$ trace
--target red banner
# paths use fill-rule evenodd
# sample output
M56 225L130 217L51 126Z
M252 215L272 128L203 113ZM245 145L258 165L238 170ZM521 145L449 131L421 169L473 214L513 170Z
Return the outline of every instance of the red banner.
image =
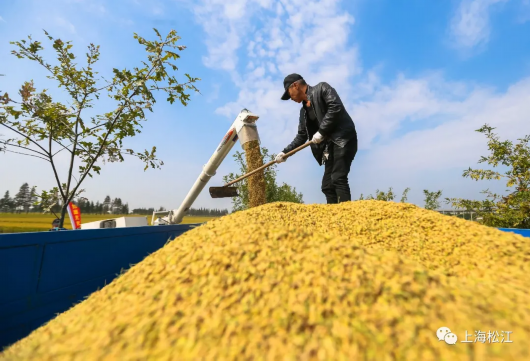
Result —
M68 212L72 226L73 230L82 228L81 227L81 212L78 206L77 206L71 202L70 201L68 208Z

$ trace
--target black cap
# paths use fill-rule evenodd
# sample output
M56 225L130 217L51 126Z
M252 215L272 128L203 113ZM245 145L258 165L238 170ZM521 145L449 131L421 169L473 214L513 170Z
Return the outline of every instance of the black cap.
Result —
M280 98L283 100L288 100L291 98L288 89L293 83L299 80L302 80L303 78L301 75L293 73L285 77L284 82L284 87L285 91L282 97Z

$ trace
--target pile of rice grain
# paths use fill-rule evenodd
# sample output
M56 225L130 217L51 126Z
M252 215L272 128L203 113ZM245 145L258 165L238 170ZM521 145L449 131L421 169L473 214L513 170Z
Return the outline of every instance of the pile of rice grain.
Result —
M249 206L251 208L263 205L266 203L266 185L264 177L264 172L260 171L248 178ZM253 140L242 145L246 155L247 171L250 172L262 166L263 164L263 158L260 150L259 141L257 140Z
M530 241L523 237L406 204L370 200L328 205L309 205L274 203L219 218L187 232L148 257L104 288L0 354L0 360L363 360L529 360L530 318ZM476 331L510 331L510 343L462 343L466 335ZM455 346L437 340L436 329L447 326L459 339Z

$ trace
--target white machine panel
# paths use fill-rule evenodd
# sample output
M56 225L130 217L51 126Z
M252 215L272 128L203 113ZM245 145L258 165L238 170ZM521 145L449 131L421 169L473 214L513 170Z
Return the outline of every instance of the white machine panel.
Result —
M95 229L112 228L135 227L148 226L147 217L122 217L116 218L103 220L81 224L81 229Z

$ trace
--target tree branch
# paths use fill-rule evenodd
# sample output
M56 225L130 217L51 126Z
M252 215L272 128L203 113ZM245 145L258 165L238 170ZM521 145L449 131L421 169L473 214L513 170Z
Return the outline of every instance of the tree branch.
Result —
M46 156L50 156L52 157L54 156L61 151L66 149L67 150L71 153L71 151L60 142L54 139L51 139L58 144L63 148L52 155L50 154L46 154ZM31 140L30 138L21 133L17 133L20 135L30 140ZM3 125L16 132L17 131L15 130L10 128L4 124L1 125ZM72 138L68 136L69 140L73 142ZM45 151L44 148L43 148L39 146L39 147ZM32 142L37 145L39 145L33 141ZM86 151L84 148L80 148L82 149ZM32 119L31 117L30 119ZM67 123L66 125L68 125Z
M55 142L61 146L62 146L62 149L59 150L52 155L52 157L53 157L59 153L60 152L64 150L66 150L70 152L71 154L72 152L68 147L72 145L71 143L69 146L65 146L61 143L55 140L52 140Z
M69 194L70 189L72 174L75 157L75 155L78 139L79 134L78 133L80 117L81 111L83 110L84 104L88 96L89 95L85 92L83 99L79 104L79 108L76 119L75 128L74 135L75 133L75 138L73 142L73 149L71 153L71 156L69 169L66 190L66 192L70 199L70 192ZM73 193L71 197L73 198ZM68 201L70 200L69 198Z
M26 147L25 147L18 145L9 143L4 141L0 141L0 144L4 144L8 146L11 146L21 148L26 150L31 151L45 157L48 157L48 155L40 152L36 150Z
M68 147L73 145L74 140L69 137L69 140L73 143L66 147L59 142L54 140L57 143L63 147L63 149L61 149L54 153L52 156L53 157L62 151L66 149L68 151L72 154L74 153L68 148ZM92 158L89 151L83 147L77 142L77 147L86 152L89 159L93 159ZM87 138L85 137L81 137L80 140Z
M65 199L64 192L63 192L61 184L53 159L53 157L50 157L50 161L54 174L59 190L63 199L64 201ZM52 141L53 129L50 125L49 147L49 154L51 154L52 146Z
M25 138L40 148L43 152L47 154L47 156L50 156L50 153L49 153L39 144L28 136L27 136L13 128L8 126L8 125L2 123L1 125L2 125L14 132Z
M160 87L156 85L150 87L150 90L164 90L173 89L174 87L175 86ZM177 84L183 87L192 83L193 82L188 81L188 82L180 84Z
M88 93L88 95L95 93L107 88L115 85L117 83L113 82L111 84L107 84L106 86L99 88L98 88L93 91Z
M52 69L51 69L49 64L45 64L40 56L34 56L35 60L49 71L53 76L53 78L57 80L57 78L55 74ZM68 83L67 85L65 82L58 81L63 84L67 91L71 94L73 93L73 91L70 87ZM23 49L27 51L25 47Z
M82 150L88 153L90 153L86 149L78 144L77 143L77 141L76 141L69 136L67 134L68 139L73 143L70 145L77 144L77 146ZM53 157L54 156L64 149L68 150L69 152L73 154L73 152L56 140L53 140L57 143L63 147L64 148L60 150L55 153L54 153ZM76 131L74 134L76 137L77 138L78 137L77 130ZM87 130L89 130L89 131L96 128L97 126L95 127ZM87 137L83 137L80 139L84 139ZM80 118L78 117L78 119L82 119ZM77 121L76 119L76 123L77 125ZM79 112L80 113L81 109ZM68 125L70 124L65 124Z
M113 120L109 123L111 123L98 151L96 155L81 177L80 180L75 187L72 192L74 195L80 185L84 180L88 174L91 170L93 166L96 161L100 156L107 140L116 122L123 111L126 105L127 104L122 104ZM133 97L135 96L137 92L139 87L137 87L133 93L127 98L127 103ZM155 67L154 65L143 79L148 79ZM105 123L108 124L109 122Z
M24 155L29 156L30 156L45 160L46 161L50 162L50 160L46 158L41 157L36 155L23 153L21 152L12 151L7 149L4 150L8 152ZM30 150L29 148L28 150Z
M84 173L81 177L79 182L76 185L72 192L74 195L80 185L84 180L88 174L91 170L97 159L100 157L105 144L111 132L114 125L118 118L121 114L123 110L124 106L122 105L119 110L117 114L114 118L106 134L96 155L92 160L90 164L86 169ZM135 95L135 92L128 98L133 98L131 97Z

